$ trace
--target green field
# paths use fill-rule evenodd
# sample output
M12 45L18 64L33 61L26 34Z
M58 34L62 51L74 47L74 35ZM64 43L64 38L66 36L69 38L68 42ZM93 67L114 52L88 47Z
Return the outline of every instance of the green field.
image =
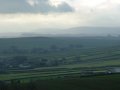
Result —
M0 89L3 90L1 89L8 90L119 90L120 88L120 84L119 86L120 80L120 74L116 74L112 75L108 75L98 76L82 77L76 76L74 78L69 77L48 79L41 80L43 79L38 79L35 81L32 80L32 79L28 82L21 83L17 81L12 81L12 83L5 84L4 86L0 86Z
M11 87L12 88L16 86L10 86L13 84L17 85L16 84L20 85L21 89L20 90L27 90L28 87L32 82L34 89L31 90L40 90L38 89L47 90L117 90L117 88L120 88L118 84L120 81L119 74L115 74L117 73L112 69L116 68L115 69L120 67L120 40L119 38L97 37L77 37L79 38L63 37L34 37L30 38L8 38L0 39L0 81L9 83L6 85ZM7 89L10 90L17 90L19 89ZM111 72L111 74L108 73ZM108 86L111 85L111 87Z
M49 80L37 81L35 85L37 85L38 82L40 84L38 84L39 86L35 89L38 90L39 87L39 89L50 90L119 90L120 88L120 84L119 86L120 80L120 75L110 75L112 76L107 76L91 77L80 78L72 79L61 79Z

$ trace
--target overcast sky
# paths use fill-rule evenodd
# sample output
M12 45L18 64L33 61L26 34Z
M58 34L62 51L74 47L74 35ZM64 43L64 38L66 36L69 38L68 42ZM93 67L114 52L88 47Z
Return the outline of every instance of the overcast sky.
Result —
M120 0L0 0L0 33L9 32L38 32L36 31L45 32L49 32L48 27L51 31L51 29L56 29L59 33L59 29L63 29L75 27L86 26L105 27L119 27L120 21Z

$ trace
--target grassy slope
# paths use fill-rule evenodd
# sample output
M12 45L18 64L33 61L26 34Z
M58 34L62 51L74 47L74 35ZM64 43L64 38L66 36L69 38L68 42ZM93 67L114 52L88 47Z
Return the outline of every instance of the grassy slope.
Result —
M120 84L119 86L120 80L120 76L119 74L117 75L101 76L88 77L84 77L80 78L79 77L75 78L69 78L59 79L61 78L54 79L40 80L33 82L23 84L24 87L20 88L23 90L30 90L28 89L33 90L119 90L120 88Z
M47 48L51 46L52 45L58 45L60 47L65 47L71 44L80 44L84 45L85 50L84 48L82 52L82 49L74 49L69 51L61 52L54 52L42 55L43 54L39 55L32 54L28 55L29 57L33 58L37 56L38 57L45 57L49 59L56 58L66 57L68 62L73 61L75 56L81 56L81 58L84 62L84 63L68 65L58 66L61 68L68 68L68 70L72 68L87 67L95 67L112 66L119 66L120 64L120 59L118 56L116 59L116 53L119 57L120 51L119 45L118 47L113 47L113 48L110 46L115 46L120 44L119 41L119 39L109 39L103 38L103 39L85 38L16 38L14 39L0 39L0 49L7 48L11 46L16 46L20 48L26 48L28 49L36 47L45 48ZM22 73L10 74L0 75L0 80L7 80L21 78L26 78L39 76L44 75L49 75L49 73L45 74L40 74L42 73L38 70L37 72L26 73ZM106 60L102 57L106 57L106 56L110 57L111 56L115 58L110 58ZM2 56L1 54L1 57L8 57L6 56ZM59 72L56 72L56 74L59 74ZM93 49L87 49L90 48L90 47ZM64 73L64 69L62 72ZM105 47L108 46L108 48ZM54 73L53 71L52 73ZM112 48L109 48L110 47ZM9 58L9 55L8 56Z
M81 78L75 79L59 80L60 79L56 80L49 80L46 82L47 81L42 82L42 87L46 89L47 90L119 90L120 88L119 84L120 82L120 76L118 75L113 75L111 76L105 76L99 77ZM41 88L40 85L39 88Z

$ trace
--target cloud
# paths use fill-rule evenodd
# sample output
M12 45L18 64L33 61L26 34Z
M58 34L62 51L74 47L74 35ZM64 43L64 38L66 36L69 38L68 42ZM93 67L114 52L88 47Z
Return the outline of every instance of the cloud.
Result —
M87 21L86 26L93 26L108 27L120 27L119 22L120 24L120 0L62 0L65 1L71 5L71 6L75 8L76 12L81 13L79 14L83 16L86 17Z
M98 27L96 26L103 27L119 27L120 19L120 0L99 0L101 1L95 0L0 0L0 29L1 31L0 32L8 32L12 31L17 32L27 32L31 31L39 30L42 32L49 32L51 31L47 29L54 28L56 29L56 32L59 32L59 30L55 28L58 28L63 29L67 28L83 26L93 26ZM6 14L1 14L4 13ZM43 30L46 29L45 31Z
M82 16L78 13L73 13L69 12L71 13L64 13L60 14L58 13L42 14L3 14L5 15L1 14L0 17L0 30L1 30L0 32L40 32L42 33L47 32L47 33L51 31L51 29L54 29L54 32L51 33L58 32L59 32L59 29L61 29L76 27L81 25L81 26L86 24L86 17Z
M38 0L27 0L26 2L30 5L34 7L34 6L38 4Z
M65 2L64 2L59 5L57 6L59 7L56 7L54 6L49 3L49 0L0 0L0 13L42 13L57 12L70 12L74 11L72 7L68 4Z

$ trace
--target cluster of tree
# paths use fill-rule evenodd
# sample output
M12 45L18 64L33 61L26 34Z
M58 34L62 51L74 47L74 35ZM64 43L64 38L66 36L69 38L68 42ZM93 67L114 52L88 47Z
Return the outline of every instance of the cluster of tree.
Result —
M56 45L51 45L47 48L40 48L42 47L35 48L31 48L27 49L23 48L20 48L16 46L11 46L6 49L1 50L0 53L3 54L17 54L15 53L20 54L32 53L37 54L43 54L57 51L64 51L76 48L81 48L84 46L80 44L74 44L76 45L72 44L69 44L71 45L60 47L59 47Z
M0 81L0 90L38 90L41 89L37 87L39 87L38 84L39 83L33 83L35 82L31 80L30 82L26 83L21 83L21 81L19 80L11 80L9 81ZM37 88L38 88L39 89L37 89Z
M27 56L21 55L19 56L13 56L4 58L0 58L0 73L4 73L8 71L9 70L14 69L19 70L17 69L21 70L26 69L30 69L44 67L50 67L63 65L68 64L79 63L81 62L81 58L76 56L76 57L73 58L73 60L70 60L64 57L58 58L49 59L47 58L35 57L37 58L30 57L26 55Z

